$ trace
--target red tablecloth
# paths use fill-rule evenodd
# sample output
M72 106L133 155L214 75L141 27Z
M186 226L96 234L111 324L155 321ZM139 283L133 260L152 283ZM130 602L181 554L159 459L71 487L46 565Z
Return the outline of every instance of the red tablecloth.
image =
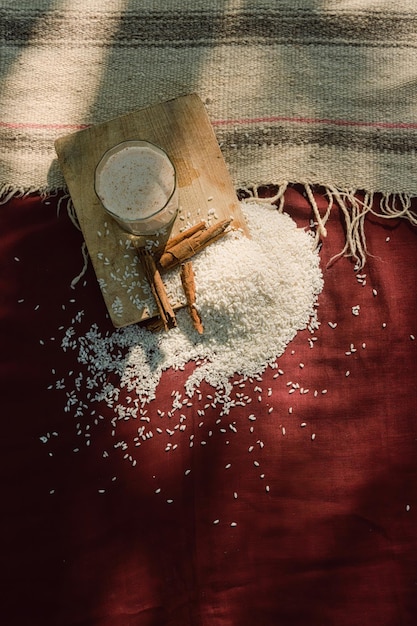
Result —
M211 389L203 384L202 395L168 418L172 389L181 389L188 372L165 372L148 412L164 431L138 446L138 420L119 422L116 445L112 430L113 411L102 407L99 420L88 400L88 388L79 391L85 402L83 419L64 409L68 399L68 372L81 367L72 351L61 350L63 331L84 310L82 319L74 324L82 334L95 322L102 331L112 329L92 267L73 290L69 284L82 268L81 237L62 208L57 218L58 196L44 201L34 196L12 200L0 208L0 267L2 527L2 623L12 626L291 626L411 626L417 623L417 431L416 396L417 318L416 310L417 232L405 221L367 218L366 231L370 256L359 281L350 260L343 258L327 269L326 262L344 246L344 234L337 210L333 210L321 254L325 285L319 300L320 329L313 336L307 331L300 332L277 363L283 374L275 378L272 368L239 391L253 397L253 403L222 417L218 406L205 408ZM302 227L309 224L310 207L297 189L287 190L286 209ZM186 417L187 430L179 430L180 413ZM290 394L289 381L301 386ZM247 419L255 409L256 423ZM359 316L351 312L359 304Z

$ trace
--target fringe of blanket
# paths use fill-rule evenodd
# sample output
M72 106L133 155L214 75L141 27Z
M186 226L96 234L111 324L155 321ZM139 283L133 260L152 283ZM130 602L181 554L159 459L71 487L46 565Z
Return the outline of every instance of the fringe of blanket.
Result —
M328 262L328 267L343 256L353 258L355 271L360 271L365 266L367 257L370 253L367 246L365 229L366 219L368 215L389 220L398 218L407 219L413 226L417 226L417 209L412 208L412 196L404 193L394 194L358 191L354 189L340 189L330 185L324 186L305 183L300 185L288 182L279 184L245 187L238 188L238 196L245 202L253 201L276 205L279 212L285 211L285 193L290 186L301 188L312 209L313 219L310 226L315 230L314 246L319 247L327 236L326 224L332 211L338 208L344 224L346 239L343 249ZM64 206L71 221L77 229L81 230L70 194L67 189L22 189L5 185L0 188L0 206L15 197L23 197L35 193L44 199L61 194L57 206L57 217ZM84 241L82 248L83 267L70 284L73 289L82 278L88 269L88 251ZM325 210L320 211L316 198L318 189L327 199L327 206Z
M305 182L302 186L305 196L311 206L314 219L312 225L315 229L315 244L317 248L327 236L326 223L332 211L338 208L344 223L346 239L343 249L328 262L327 266L331 265L339 258L344 256L353 258L355 271L359 271L364 267L368 256L372 256L367 246L365 229L366 219L368 215L389 220L398 218L407 219L412 225L417 226L417 209L412 209L412 196L404 193L396 194L366 192L350 189L341 190L333 186L314 186ZM281 213L285 210L285 192L291 183L286 182L279 185L272 185L276 191L272 196L265 197L265 186L244 188L246 202L254 201L264 203L275 204ZM327 206L324 212L320 211L315 195L314 190L319 188L327 199Z
M59 215L60 211L63 204L65 204L66 210L69 217L71 221L76 228L81 231L81 227L80 227L76 212L70 195L71 194L67 193L59 199L57 206L57 218ZM74 289L78 282L82 279L86 272L88 268L89 257L86 243L84 240L81 247L81 251L83 260L83 264L82 268L80 272L71 282L71 288Z
M55 197L58 195L63 193L68 194L68 190L62 186L54 187L47 186L43 187L36 186L30 187L22 187L8 184L0 185L0 205L6 204L6 203L14 198L23 198L33 194L44 200L49 197Z

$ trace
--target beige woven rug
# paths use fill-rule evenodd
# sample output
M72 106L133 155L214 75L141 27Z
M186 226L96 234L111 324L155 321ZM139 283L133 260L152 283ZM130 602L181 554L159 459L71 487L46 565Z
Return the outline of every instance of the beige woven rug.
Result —
M201 0L0 0L0 196L4 199L9 193L55 189L65 186L52 144L57 137L151 104L196 91L204 101L236 187L275 183L321 184L331 189L402 194L403 198L417 195L417 4L416 0Z

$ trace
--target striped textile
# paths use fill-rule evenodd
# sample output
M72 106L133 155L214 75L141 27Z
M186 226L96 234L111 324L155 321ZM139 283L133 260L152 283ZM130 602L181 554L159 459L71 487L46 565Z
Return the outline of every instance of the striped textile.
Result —
M57 137L145 106L196 91L205 104L236 187L291 183L317 184L332 188L417 196L417 2L411 0L125 0L0 0L0 196L16 191L45 190L64 187L53 144Z

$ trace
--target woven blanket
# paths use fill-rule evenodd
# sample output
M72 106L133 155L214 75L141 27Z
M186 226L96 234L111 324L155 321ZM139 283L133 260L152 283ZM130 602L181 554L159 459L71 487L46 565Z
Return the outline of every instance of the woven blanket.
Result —
M210 0L0 0L0 195L4 198L13 193L34 190L50 191L66 186L56 160L53 141L58 137L136 109L191 92L198 93L205 104L236 187L293 183L316 184L332 188L417 196L417 53L417 5L414 0Z

